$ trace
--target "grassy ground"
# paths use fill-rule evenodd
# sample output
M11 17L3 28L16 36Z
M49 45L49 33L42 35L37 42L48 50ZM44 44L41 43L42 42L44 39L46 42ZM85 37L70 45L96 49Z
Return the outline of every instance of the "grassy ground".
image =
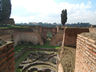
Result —
M15 47L15 52L17 53L21 51L22 49L29 48L37 48L35 49L42 48L52 48L57 49L61 47L57 46L53 46L49 45L49 42L48 42L43 45L33 45L30 43L21 44Z
M21 72L20 69L18 69L19 64L26 58L27 58L27 57L30 53L32 51L26 51L20 58L15 60L16 65L15 63L16 72Z

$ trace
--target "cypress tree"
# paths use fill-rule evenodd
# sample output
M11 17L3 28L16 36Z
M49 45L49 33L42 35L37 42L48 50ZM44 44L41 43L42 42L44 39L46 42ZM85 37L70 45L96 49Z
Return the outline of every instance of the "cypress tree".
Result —
M67 21L67 10L65 9L66 10L62 10L61 16L61 20L62 26L63 24L64 26Z

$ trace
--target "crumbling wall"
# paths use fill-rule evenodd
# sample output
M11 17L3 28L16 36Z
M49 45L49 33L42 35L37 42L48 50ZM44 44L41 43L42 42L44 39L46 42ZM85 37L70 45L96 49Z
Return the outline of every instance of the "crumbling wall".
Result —
M90 27L89 30L89 32L94 33L96 33L96 28Z
M96 72L96 34L94 33L81 33L83 34L79 34L77 38L77 42L76 53L75 69L75 72Z
M41 27L40 30L41 35L44 40L47 40L47 33L50 32L52 33L52 36L55 36L57 32L57 29L55 28L53 28Z
M30 27L29 29L25 28L26 29L1 29L0 32L0 38L5 41L9 41L13 40L15 45L17 45L19 41L33 42L31 43L35 44L38 44L43 45L43 41L39 32L33 32L33 31Z
M0 37L3 38L4 40L6 39L6 40L10 40L10 37L12 35L12 33L19 33L19 32L34 32L34 33L37 33L40 34L41 37L43 40L47 40L47 34L48 32L51 32L53 36L57 33L57 31L56 28L47 28L47 27L41 27L41 26L31 26L27 28L11 28L11 29L0 29ZM4 38L3 37L4 37ZM8 38L9 37L9 38Z
M7 43L1 46L0 47L0 72L14 72L15 70L15 63L14 60L15 62L14 56L14 52L13 43L11 42L7 42Z
M35 32L16 32L18 33L14 33L13 38L15 47L18 43L18 42L22 41L26 42L30 42L34 44L34 45L38 45L37 44L43 45L43 40L41 38L40 34Z
M78 34L79 34L83 32L89 32L89 29L87 28L67 28L65 32L65 43L63 44L70 46L76 46L77 33ZM55 46L58 45L62 45L58 43L62 43L63 37L64 30L63 32L63 30L59 30L59 32L52 38L51 45Z

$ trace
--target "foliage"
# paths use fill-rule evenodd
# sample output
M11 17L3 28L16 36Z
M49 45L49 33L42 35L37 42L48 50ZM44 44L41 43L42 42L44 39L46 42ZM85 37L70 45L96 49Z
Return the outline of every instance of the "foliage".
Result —
M29 23L18 23L15 25L20 26L39 26L52 28L57 26L61 26L61 24L53 23L41 23L43 22L35 23L31 22Z
M52 36L52 32L47 32L47 38L50 38L51 40Z
M6 24L2 24L1 26L0 24L0 29L13 29L17 28L15 29L20 28L18 29L24 28L28 28L28 26L22 26L12 25L8 24L10 25Z
M23 72L19 69L16 69L16 72Z
M92 25L89 23L81 23L77 22L79 23L67 24L65 25L68 27L90 27Z
M64 26L67 21L67 10L65 9L66 10L62 10L61 16L61 20L62 26L63 24Z
M0 21L3 20L8 19L10 17L11 11L11 1L9 0L1 0L0 9L1 7L0 12Z
M15 25L18 26L39 26L52 28L58 26L62 26L62 25L58 23L59 24L55 23L45 23L39 22L41 23L35 23L37 24L31 23L19 23ZM90 23L84 22L85 23L81 22L77 22L79 23L69 23L71 24L68 23L64 26L71 27L90 27L92 25ZM95 26L96 27L95 25L92 26Z

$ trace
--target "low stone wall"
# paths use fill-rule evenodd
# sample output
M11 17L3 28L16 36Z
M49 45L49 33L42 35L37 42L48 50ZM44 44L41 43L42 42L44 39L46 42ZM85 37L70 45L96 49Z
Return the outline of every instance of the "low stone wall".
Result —
M2 46L0 46L0 72L14 72L15 68L15 64L14 59L15 61L14 56L14 52L13 43L12 42L8 42Z
M81 33L83 34L79 34L77 38L77 42L76 55L75 68L75 72L96 72L96 34L94 33Z

